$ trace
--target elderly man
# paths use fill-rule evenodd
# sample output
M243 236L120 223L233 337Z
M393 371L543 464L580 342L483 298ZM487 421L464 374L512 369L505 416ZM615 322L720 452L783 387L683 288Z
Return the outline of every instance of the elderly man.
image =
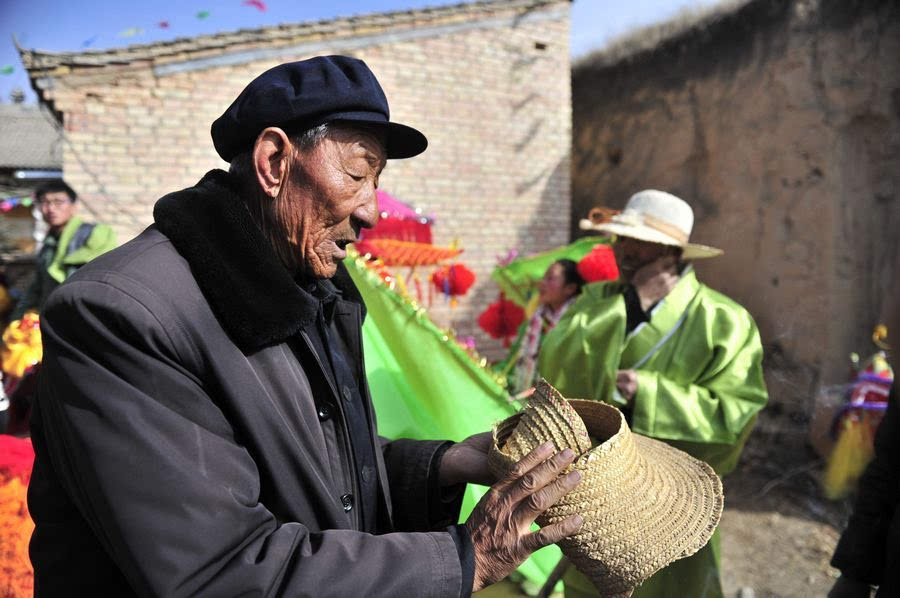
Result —
M31 282L9 317L13 320L19 319L29 310L40 311L50 293L71 274L86 263L116 246L115 233L108 225L85 222L77 216L77 196L74 190L63 181L54 181L39 187L34 194L43 219L48 226L48 231L37 257L35 273Z
M37 595L119 595L464 596L505 576L534 550L578 531L578 516L532 533L528 527L537 515L578 483L578 474L560 475L574 455L545 446L526 456L509 478L497 482L461 527L456 522L464 482L491 482L485 460L485 434L457 443L379 440L362 361L361 328L365 308L342 263L344 248L377 219L375 190L386 159L410 157L423 151L428 143L419 131L389 121L387 101L375 77L362 61L334 55L281 65L257 77L211 127L214 145L232 172L211 171L196 186L161 198L154 209L155 224L129 243L83 269L52 296L44 315L45 369L32 426L36 458L29 503L36 526L31 545Z
M768 399L761 368L762 352L759 334L751 316L738 304L699 282L688 260L717 256L720 250L687 242L693 225L693 210L677 196L649 189L631 196L623 212L608 223L591 227L616 236L614 249L621 276L619 281L585 286L581 296L546 338L539 365L540 374L567 396L609 401L624 409L634 432L663 440L709 463L721 476L733 470L757 414ZM657 573L634 592L636 596L719 596L722 592L718 576L718 538L717 534L705 549ZM567 595L591 594L589 581L570 572L567 577Z

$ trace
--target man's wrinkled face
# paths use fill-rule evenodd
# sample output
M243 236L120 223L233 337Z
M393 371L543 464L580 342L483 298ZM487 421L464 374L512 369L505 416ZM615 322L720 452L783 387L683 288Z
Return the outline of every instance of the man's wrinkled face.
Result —
M613 246L615 256L622 280L626 282L630 282L635 273L641 268L666 255L677 253L677 248L661 244L643 241L624 236L618 236Z
M357 240L361 228L372 228L378 221L376 193L379 177L386 164L386 154L383 143L377 135L364 129L340 125L331 125L329 132L312 150L300 151L293 164L289 184L285 189L284 213L280 219L285 226L289 241L302 269L319 278L329 278L335 274L338 261L346 257L345 246Z
M42 195L38 202L41 213L44 220L49 226L52 231L57 231L63 228L73 216L75 211L75 204L66 192L60 191L55 192L49 192Z

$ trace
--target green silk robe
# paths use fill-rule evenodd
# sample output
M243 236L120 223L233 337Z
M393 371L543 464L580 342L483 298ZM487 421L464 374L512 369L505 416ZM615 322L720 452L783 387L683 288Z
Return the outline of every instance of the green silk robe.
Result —
M624 408L614 384L617 369L636 369L638 385L631 412L631 429L636 433L663 440L710 464L720 476L733 470L757 414L769 399L762 374L762 348L759 334L751 315L737 303L700 283L689 266L673 290L648 313L649 320L627 335L623 285L617 282L586 285L579 299L544 340L538 365L541 375L568 397L602 400ZM721 596L721 588L714 570L715 583L709 583L711 567L718 568L718 537L701 551L662 570L635 591L634 596ZM567 585L567 596L588 594L572 591ZM677 567L679 574L673 576L669 570ZM585 586L573 580L574 587ZM692 580L703 580L702 586Z

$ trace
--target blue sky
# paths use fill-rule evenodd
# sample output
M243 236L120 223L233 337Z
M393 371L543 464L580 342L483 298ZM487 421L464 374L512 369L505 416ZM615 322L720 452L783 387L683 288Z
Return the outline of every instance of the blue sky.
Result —
M0 0L0 100L8 103L11 90L18 87L25 90L28 101L36 101L12 41L14 34L23 47L52 51L73 51L109 48L217 32L378 12L413 9L457 2L452 0L261 0L267 8L264 12L239 0L159 0L155 1L115 0L70 1L30 0ZM713 4L716 0L574 0L572 7L572 56L576 57L602 46L611 39L633 28L666 19L686 7ZM197 18L202 11L210 13L204 18ZM167 21L167 29L158 25Z

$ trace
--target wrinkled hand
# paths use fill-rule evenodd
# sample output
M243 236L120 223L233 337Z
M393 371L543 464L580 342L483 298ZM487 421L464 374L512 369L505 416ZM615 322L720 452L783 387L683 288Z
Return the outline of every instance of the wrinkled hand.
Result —
M556 542L578 531L583 521L579 514L532 532L530 528L537 516L550 507L577 485L582 476L576 469L563 476L559 475L575 458L574 452L569 448L553 456L553 444L548 442L532 451L516 464L508 476L494 485L482 498L465 523L473 544L475 569L473 591L477 591L502 579L515 569L535 550Z
M459 443L454 444L444 453L439 474L441 486L447 486L462 483L471 483L489 486L497 481L488 466L487 455L492 443L492 432L484 432L469 437Z
M616 387L626 402L630 403L635 395L638 388L638 377L636 371L632 370L618 370L616 376Z
M869 584L842 576L837 579L826 598L869 598L871 595L871 590Z
M642 310L646 312L668 294L677 283L679 279L676 255L667 254L640 268L635 273L630 282L634 286L640 300Z

